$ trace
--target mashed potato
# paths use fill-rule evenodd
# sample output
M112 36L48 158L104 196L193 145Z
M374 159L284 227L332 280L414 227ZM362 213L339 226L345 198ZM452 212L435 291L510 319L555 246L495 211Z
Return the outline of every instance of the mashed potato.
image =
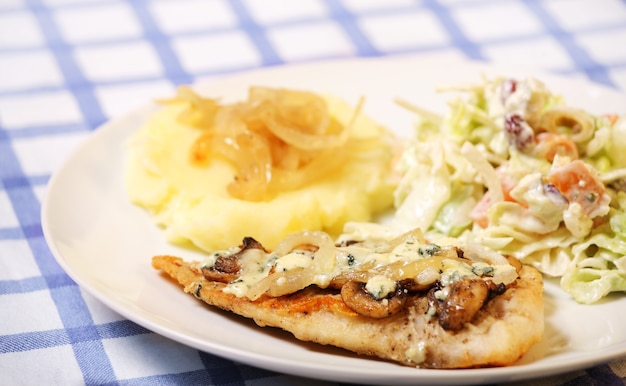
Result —
M178 118L185 108L184 104L171 103L165 105L147 120L144 126L130 139L126 180L128 193L131 201L149 211L170 242L178 244L192 244L206 251L225 249L239 244L243 237L251 236L263 242L264 246L272 248L287 235L300 230L324 230L334 235L339 234L347 221L366 221L392 205L394 184L391 177L392 137L390 133L361 113L349 128L347 143L364 139L368 145L356 151L352 150L346 161L323 176L296 189L280 191L265 199L253 201L233 197L227 189L237 172L235 166L224 158L214 157L205 165L195 165L190 160L190 151L200 132L197 128L181 124ZM330 116L346 126L354 118L354 108L333 96L324 96Z

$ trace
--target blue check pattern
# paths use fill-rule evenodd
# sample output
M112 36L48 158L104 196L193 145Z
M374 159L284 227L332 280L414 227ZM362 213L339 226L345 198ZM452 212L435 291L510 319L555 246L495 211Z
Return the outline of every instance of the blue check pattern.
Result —
M472 59L536 67L567 76L587 79L626 91L626 0L384 0L228 0L0 0L0 311L0 385L139 385L152 384L253 385L330 384L276 373L243 365L186 347L155 334L113 312L76 285L55 262L42 235L40 210L49 177L63 160L99 125L156 97L170 95L178 84L192 83L200 78L217 77L249 69L339 58L445 54ZM626 378L626 359L542 380L542 385L623 385Z

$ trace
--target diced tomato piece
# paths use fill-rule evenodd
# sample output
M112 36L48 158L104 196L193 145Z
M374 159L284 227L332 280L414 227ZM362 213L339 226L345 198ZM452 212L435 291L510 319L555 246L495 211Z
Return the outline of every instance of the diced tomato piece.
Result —
M603 184L592 169L581 160L577 160L555 168L548 174L547 178L561 193L566 198L570 204L574 202L580 204L583 211L588 216L593 215L596 210L603 204L601 198L605 193L605 188Z

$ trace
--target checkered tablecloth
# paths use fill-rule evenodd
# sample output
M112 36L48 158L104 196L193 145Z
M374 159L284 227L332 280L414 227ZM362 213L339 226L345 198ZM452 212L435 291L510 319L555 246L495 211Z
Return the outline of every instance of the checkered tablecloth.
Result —
M406 54L427 55L450 52L472 59L537 67L568 76L585 78L626 91L626 1L622 0L291 0L0 0L0 385L159 384L256 385L327 384L254 368L204 353L166 339L116 314L77 286L55 262L42 235L40 209L51 173L91 132L108 119L138 107L157 96L170 95L178 84L193 82L200 77L218 76L253 68L340 58L389 56ZM623 384L626 377L626 359L534 382L544 385Z

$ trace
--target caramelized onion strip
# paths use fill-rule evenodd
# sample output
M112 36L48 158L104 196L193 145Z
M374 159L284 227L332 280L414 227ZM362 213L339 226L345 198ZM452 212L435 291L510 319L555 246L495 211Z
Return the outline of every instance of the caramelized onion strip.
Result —
M264 138L251 133L240 134L235 138L236 148L238 148L237 157L233 162L237 165L237 172L234 179L227 187L228 193L237 198L250 201L260 201L264 199L272 174L272 168L271 157L268 147Z
M315 275L313 271L302 267L298 267L287 271L276 272L251 286L246 295L250 300L256 300L264 294L267 294L272 297L276 297L291 294L307 287L313 282Z
M327 233L320 231L303 231L292 234L279 243L274 250L274 253L279 256L283 256L289 253L295 249L302 246L312 246L318 248L315 252L313 261L311 267L314 271L328 272L332 270L336 263L336 249L333 241Z
M169 105L183 102L189 105L178 115L177 120L183 124L198 128L205 128L210 127L219 108L218 102L214 99L202 97L193 91L191 87L184 85L177 87L177 92L175 98L163 99L158 99L156 102L163 105Z
M306 165L296 170L289 170L274 168L272 179L270 182L270 190L276 192L292 190L300 188L311 182L319 179L327 175L338 168L348 160L348 155L344 152L338 152L331 150L326 150Z
M313 260L310 267L305 268L299 267L288 270L273 273L253 285L247 293L247 297L254 300L267 293L271 296L280 296L290 294L307 287L313 283L317 274L332 271L336 263L336 249L332 240L329 235L324 232L318 231L305 231L292 234L279 243L274 250L273 253L279 256L284 256L299 248L315 249Z
M267 126L270 131L280 139L293 146L300 149L304 149L317 150L331 148L336 148L344 144L347 140L349 131L334 119L330 119L331 125L326 129L337 133L314 134L310 134L302 130L298 130L280 121L274 116L268 116L266 122Z
M330 117L325 100L320 96L314 93L305 91L284 89L276 89L264 87L251 87L249 90L249 100L253 106L258 107L257 111L262 113L257 115L262 119L272 115L279 124L290 126L298 130L317 135L327 133L330 122Z

